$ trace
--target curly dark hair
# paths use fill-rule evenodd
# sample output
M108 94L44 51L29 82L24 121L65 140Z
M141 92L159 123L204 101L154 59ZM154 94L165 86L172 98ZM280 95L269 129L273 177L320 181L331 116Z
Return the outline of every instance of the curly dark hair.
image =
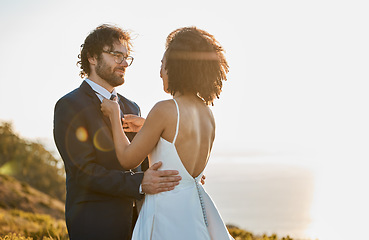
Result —
M165 67L168 75L168 90L173 96L176 92L185 93L193 93L200 97L208 105L213 105L213 100L219 97L222 87L222 81L228 80L226 76L229 67L224 55L224 49L214 37L214 36L203 30L193 27L184 27L176 30L169 34L166 40L166 52L164 56L166 61Z
M76 65L79 66L81 70L79 74L81 78L85 77L89 75L91 70L89 62L87 57L94 56L100 57L103 47L107 46L111 49L113 48L113 44L117 42L121 42L127 45L128 55L132 50L132 46L130 34L128 31L123 30L119 27L107 24L104 24L99 26L91 32L86 38L84 42L81 46L81 52L78 56L79 60Z

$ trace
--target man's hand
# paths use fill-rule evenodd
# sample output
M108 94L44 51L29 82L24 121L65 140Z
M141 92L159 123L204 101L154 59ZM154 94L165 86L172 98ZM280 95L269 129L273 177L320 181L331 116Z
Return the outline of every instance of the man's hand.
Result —
M136 115L130 114L125 114L123 119L123 128L125 132L138 132L142 127L145 121L145 118L140 117Z
M145 171L143 180L142 181L142 191L147 194L156 194L162 192L169 191L174 189L176 185L178 185L180 180L182 179L181 176L178 176L179 172L175 170L158 170L159 168L162 164L162 162L158 162L153 165L148 169Z

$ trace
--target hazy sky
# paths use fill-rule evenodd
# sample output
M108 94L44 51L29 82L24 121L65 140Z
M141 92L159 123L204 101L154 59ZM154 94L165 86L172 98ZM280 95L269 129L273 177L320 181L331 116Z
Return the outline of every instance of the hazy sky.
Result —
M126 83L116 90L139 104L144 117L157 101L171 97L163 92L159 72L166 36L176 28L193 25L208 31L216 37L226 50L226 56L230 66L229 80L224 84L223 92L213 108L217 125L217 132L214 153L227 156L231 153L246 156L279 155L275 161L294 161L300 164L320 166L322 176L333 168L339 170L335 176L339 177L343 172L361 182L365 161L369 160L368 148L369 140L368 113L369 93L369 9L367 1L313 1L271 1L229 1L206 0L172 1L168 0L146 1L21 1L1 0L0 5L1 42L0 47L0 119L13 122L16 131L23 137L52 140L53 107L59 98L80 85L79 70L76 65L79 48L88 33L100 24L113 23L132 31L134 36L134 64L126 71Z
M101 23L114 23L134 33L134 63L126 72L126 83L117 90L139 104L145 117L156 101L171 97L163 93L159 71L166 36L176 28L193 25L206 30L215 36L225 48L230 70L223 92L213 108L217 123L217 136L214 151L225 152L235 151L245 153L305 152L311 153L318 149L350 148L366 146L369 120L367 115L368 97L368 6L361 1L186 1L107 1L2 1L0 11L1 36L0 81L0 119L12 121L16 130L24 137L52 139L53 108L56 101L66 93L80 85L79 70L75 65L80 46L89 32Z

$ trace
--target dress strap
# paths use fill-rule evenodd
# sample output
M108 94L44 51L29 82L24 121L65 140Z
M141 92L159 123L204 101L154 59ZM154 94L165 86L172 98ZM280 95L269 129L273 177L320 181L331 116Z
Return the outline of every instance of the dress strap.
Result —
M179 109L177 101L173 98L173 100L176 106L177 110L177 118L176 131L173 141L173 143L174 145L178 134L179 124L179 120L180 116L179 113Z

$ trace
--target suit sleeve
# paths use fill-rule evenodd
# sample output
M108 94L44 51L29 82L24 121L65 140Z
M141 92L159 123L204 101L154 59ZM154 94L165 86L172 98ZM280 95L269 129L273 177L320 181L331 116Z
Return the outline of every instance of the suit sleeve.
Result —
M77 184L84 189L106 195L122 197L130 197L138 199L143 197L139 194L138 190L143 178L143 173L131 174L133 173L113 169L109 170L98 164L98 162L94 140L94 136L88 136L93 135L89 129L89 121L94 121L94 119L87 119L88 113L91 109L85 108L80 110L77 104L67 99L60 99L55 106L54 119L54 138L58 149L64 162L67 174L67 178L73 178L73 183ZM115 153L105 154L110 157L115 157Z

